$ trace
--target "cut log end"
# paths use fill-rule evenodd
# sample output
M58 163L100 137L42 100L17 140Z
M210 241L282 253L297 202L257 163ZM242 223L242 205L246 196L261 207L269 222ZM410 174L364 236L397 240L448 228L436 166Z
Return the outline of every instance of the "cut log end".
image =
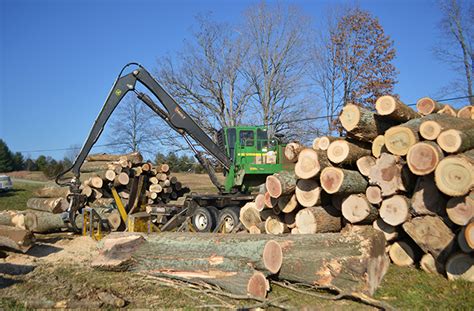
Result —
M419 131L420 135L425 139L430 140L436 140L436 139L440 134L442 130L442 127L437 122L432 120L427 120L429 121L424 121L420 126Z
M284 154L287 160L291 162L296 162L299 154L304 147L300 144L296 142L292 142L292 143L287 144L284 150Z
M376 163L376 158L372 156L365 156L360 158L355 162L360 173L365 176L369 176L370 170Z
M397 106L397 101L394 97L389 95L385 95L378 98L376 102L376 109L378 114L383 115L383 116L392 114L396 110Z
M280 244L273 240L269 240L265 245L263 252L263 260L265 268L273 274L276 274L280 269L282 265L283 261L283 253Z
M366 196L368 201L373 204L380 204L382 201L382 197L381 190L379 187L375 186L369 186L366 190Z
M468 193L474 184L474 168L470 160L460 156L451 156L443 159L436 168L435 173L435 182L440 191L451 196L462 196Z
M321 192L321 188L316 180L310 179L304 180L306 179L300 179L297 183L295 192L296 198L300 205L304 207L309 207L317 205L320 201Z
M341 209L343 217L352 223L357 223L361 222L365 220L372 222L378 215L377 211L366 199L365 195L359 194L352 194L343 201Z
M372 144L372 155L377 158L379 158L381 154L385 147L385 139L384 135L378 135L374 140Z
M342 140L338 140L340 141L335 141L331 143L327 151L329 160L334 163L342 163L348 156L350 152L349 144L346 141Z
M424 97L417 101L417 102L416 106L419 113L423 115L428 115L436 112L442 108L442 106L438 103L432 99L428 97Z
M464 230L465 238L467 245L472 249L474 249L474 221L472 221L466 226Z
M445 151L449 153L454 153L459 152L463 144L463 133L460 131L454 129L450 129L443 132L437 137L437 142L440 147Z
M379 212L380 216L388 225L396 226L401 224L408 220L410 216L409 209L409 202L407 198L403 196L399 195L395 195L385 200L383 200Z
M373 226L375 230L381 231L384 235L386 240L389 241L395 240L398 236L398 233L397 228L386 223L380 218L378 218L373 222Z
M439 147L435 143L429 142L420 142L410 147L407 156L407 161L410 171L417 175L423 176L432 173L436 168L438 164L443 157L443 153Z
M415 262L415 253L413 249L410 245L405 242L401 241L400 241L393 243L390 248L389 253L390 258L395 265L400 266L410 266L414 264Z
M321 179L320 177L322 187L327 193L332 194L337 193L340 188L343 182L344 178L344 174L342 170L337 168L329 167L323 170L321 174Z
M342 111L340 118L341 125L342 125L347 132L351 131L355 128L356 128L359 123L360 118L360 114L359 107L353 104L348 104L346 105L345 105Z
M458 111L457 116L458 118L467 119L474 119L474 110L473 108L474 106L465 106Z
M458 225L463 226L467 225L474 216L474 192L471 192L470 194L463 197L455 197L450 199L447 204L446 209L447 214L450 220L454 223Z
M295 167L295 174L299 177L304 179L308 179L314 177L320 172L321 166L318 158L318 154L315 150L311 149L303 149L300 153L297 161Z
M277 177L276 177L272 175L266 177L266 186L267 190L271 197L276 198L278 198L282 193L282 187L280 182Z
M258 211L262 211L265 207L265 194L258 194L255 199L255 207Z
M267 294L268 288L269 290L269 285L268 281L263 273L256 271L250 278L247 285L247 292L252 296L256 297L265 298Z
M474 282L474 256L468 254L462 253L458 253L451 256L448 260L446 264L446 273L449 280L462 279L468 281Z
M319 145L319 150L326 150L328 149L330 144L331 144L331 138L327 136L322 136L324 137L320 137L319 140L318 147Z
M401 126L397 126L391 128L386 131L385 136L385 146L389 152L395 155L406 155L410 147L417 143L418 139L412 129L405 127Z

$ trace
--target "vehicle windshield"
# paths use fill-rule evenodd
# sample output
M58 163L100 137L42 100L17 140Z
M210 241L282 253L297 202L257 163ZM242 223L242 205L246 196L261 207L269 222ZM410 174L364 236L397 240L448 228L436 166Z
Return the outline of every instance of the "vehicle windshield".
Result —
M0 176L0 181L10 181L10 178L7 176Z

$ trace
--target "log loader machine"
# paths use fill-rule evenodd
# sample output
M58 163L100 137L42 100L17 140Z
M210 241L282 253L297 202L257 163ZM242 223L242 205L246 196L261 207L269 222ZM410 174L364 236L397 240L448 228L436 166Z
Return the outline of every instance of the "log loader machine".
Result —
M218 194L200 194L192 193L187 196L184 203L185 213L190 219L195 231L200 232L210 232L219 224L224 223L230 230L239 223L239 210L245 204L253 200L252 190L265 183L266 177L279 171L292 169L293 164L286 161L283 151L285 144L281 142L281 137L269 137L268 128L260 126L239 126L224 128L219 131L215 143L144 67L137 63L129 63L123 67L112 88L86 140L72 166L57 176L56 181L60 186L69 186L70 190L69 201L69 207L64 217L74 230L78 230L75 224L75 216L85 208L86 197L80 192L80 169L90 151L102 132L107 121L117 106L128 92L134 92L138 98L160 117L175 131L181 135L209 175L212 182L218 190ZM225 177L225 185L220 184L212 164L196 147L193 142L201 147L218 162L223 169ZM158 106L150 96L136 88L137 82L142 85L158 99L162 107ZM61 182L62 177L71 170L73 177L69 182ZM124 72L130 67L134 68L128 73Z

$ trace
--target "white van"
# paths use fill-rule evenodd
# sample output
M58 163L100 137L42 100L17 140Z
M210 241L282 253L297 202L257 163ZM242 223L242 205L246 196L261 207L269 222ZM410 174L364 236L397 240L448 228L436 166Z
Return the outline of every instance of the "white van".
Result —
M0 191L8 191L12 189L13 187L13 185L10 177L5 175L0 175Z

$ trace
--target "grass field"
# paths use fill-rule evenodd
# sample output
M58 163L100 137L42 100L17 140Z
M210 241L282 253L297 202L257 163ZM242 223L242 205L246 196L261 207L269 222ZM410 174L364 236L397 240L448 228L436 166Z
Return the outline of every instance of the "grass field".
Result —
M0 270L0 309L22 309L24 298L39 297L43 299L57 301L84 291L93 295L92 291L107 290L119 294L130 302L128 308L182 308L192 306L196 308L205 305L222 305L218 300L181 289L173 289L162 287L130 273L113 273L99 272L89 269L52 265L39 268L24 276L19 276L16 284L2 289L2 276ZM406 310L474 310L474 284L464 281L457 281L451 282L441 276L429 274L413 267L404 268L391 265L389 270L375 296L378 300L388 303L397 309ZM269 295L270 299L282 298L281 303L296 308L309 307L319 309L343 310L350 309L368 309L365 305L348 300L332 301L307 296L293 292L278 286L272 286L272 291ZM13 209L25 209L27 199L33 196L32 192L43 185L32 182L14 182L14 190L7 193L0 194L0 210ZM206 175L174 174L195 192L215 192L214 188ZM253 302L229 301L234 305L248 306ZM47 304L42 307L52 307Z

